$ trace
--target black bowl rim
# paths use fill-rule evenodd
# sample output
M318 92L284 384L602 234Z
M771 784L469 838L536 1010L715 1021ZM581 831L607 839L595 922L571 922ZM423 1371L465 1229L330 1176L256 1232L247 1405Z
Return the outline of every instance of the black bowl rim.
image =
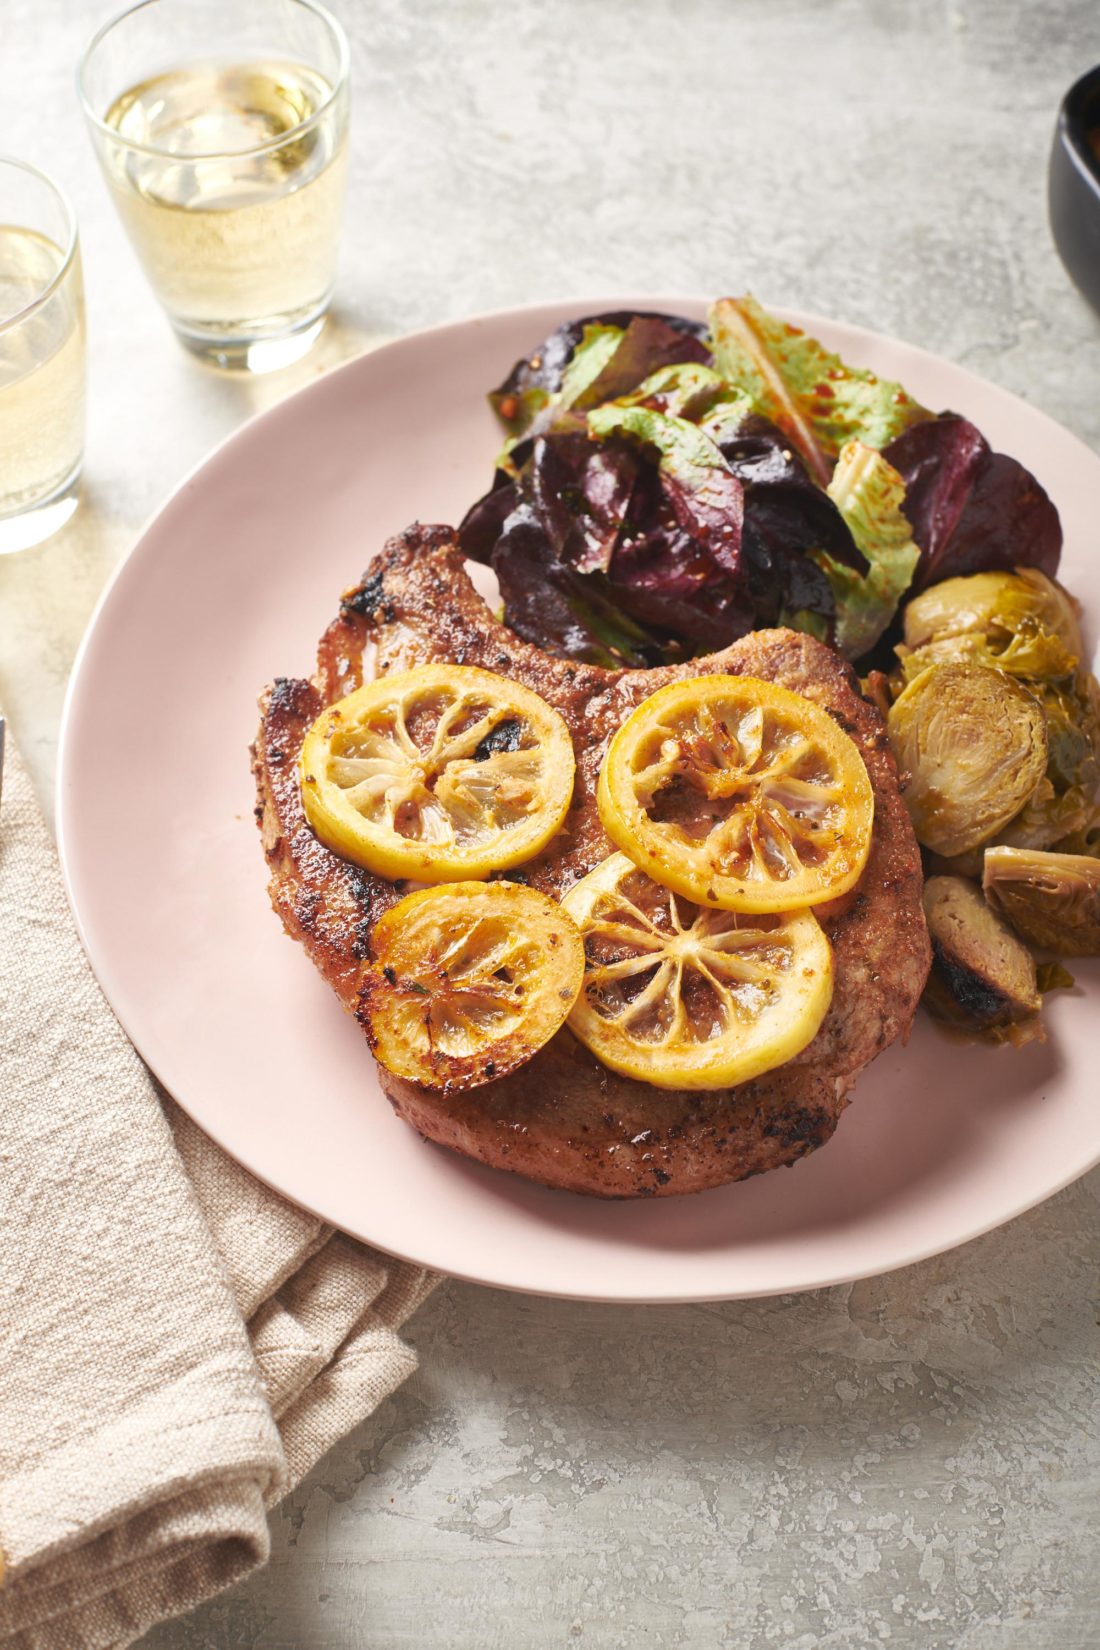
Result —
M1064 96L1059 113L1059 130L1065 146L1094 189L1100 192L1100 160L1088 139L1090 132L1100 126L1100 64L1078 78Z

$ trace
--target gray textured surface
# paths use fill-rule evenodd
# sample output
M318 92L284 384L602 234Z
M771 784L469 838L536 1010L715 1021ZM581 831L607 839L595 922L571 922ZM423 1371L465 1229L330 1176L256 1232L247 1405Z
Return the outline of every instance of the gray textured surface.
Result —
M1100 56L1100 19L1091 0L859 3L854 0L555 0L380 0L339 6L355 38L356 156L337 323L308 363L253 386L208 376L175 349L112 219L76 114L69 69L94 18L80 0L5 0L0 55L1 144L56 171L73 193L83 223L92 333L92 392L87 495L78 519L46 549L0 563L0 694L47 792L60 702L70 657L101 583L165 491L243 416L376 338L478 309L576 291L740 289L900 334L989 374L1100 444L1100 326L1068 286L1048 242L1044 210L1045 153L1061 88ZM813 1296L688 1309L618 1310L513 1298L449 1285L415 1320L423 1374L329 1458L274 1519L273 1565L236 1593L146 1640L148 1650L524 1650L570 1645L809 1650L1091 1650L1097 1641L1097 1176L997 1234L907 1273Z

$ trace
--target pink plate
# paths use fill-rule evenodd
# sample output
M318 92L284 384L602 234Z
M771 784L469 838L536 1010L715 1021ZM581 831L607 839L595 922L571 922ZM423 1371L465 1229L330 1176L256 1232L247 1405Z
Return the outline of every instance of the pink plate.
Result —
M145 532L104 596L75 666L63 728L58 828L67 886L93 966L124 1026L161 1081L215 1139L259 1177L348 1232L401 1257L490 1285L586 1299L672 1301L769 1295L879 1274L965 1242L1046 1198L1100 1160L1096 966L1077 969L1082 987L1049 1002L1050 1042L1020 1053L958 1046L921 1022L908 1048L892 1047L864 1077L832 1143L791 1170L682 1200L612 1204L548 1191L425 1144L389 1111L362 1035L270 912L247 758L259 690L276 675L309 675L316 641L372 553L412 519L455 522L488 482L498 438L484 391L562 319L619 307L648 307L702 315L698 301L612 298L549 304L485 316L403 339L336 370L244 427L183 483ZM1092 608L1100 604L1093 553L1100 461L1069 433L1009 394L917 349L834 322L793 315L846 357L900 380L925 403L969 414L995 444L1026 461L1059 504L1066 530L1065 579Z

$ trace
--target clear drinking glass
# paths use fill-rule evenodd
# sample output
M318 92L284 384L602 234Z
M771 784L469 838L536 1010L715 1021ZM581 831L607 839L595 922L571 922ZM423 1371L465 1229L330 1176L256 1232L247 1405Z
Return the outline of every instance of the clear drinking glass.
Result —
M0 156L0 554L24 549L42 541L64 524L75 510L83 452L85 412L85 327L82 275L75 216L65 196L43 172L14 159Z
M79 90L104 175L131 242L180 340L199 356L219 366L265 372L304 355L322 329L334 282L347 172L349 105L348 47L341 27L315 0L250 0L248 6L221 0L144 0L96 33L79 68Z

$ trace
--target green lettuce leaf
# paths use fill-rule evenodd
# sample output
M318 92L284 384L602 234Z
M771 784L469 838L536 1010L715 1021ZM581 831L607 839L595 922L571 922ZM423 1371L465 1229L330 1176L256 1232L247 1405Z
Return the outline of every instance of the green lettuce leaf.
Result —
M946 662L977 663L1029 681L1056 681L1073 677L1078 659L1067 648L1063 640L1045 629L1029 614L1020 621L1020 628L1005 641L1004 632L988 634L977 630L936 638L911 651L898 650L904 679L908 682L931 664Z
M717 470L728 473L728 466L713 441L694 424L683 418L624 400L591 410L587 417L588 429L599 439L621 436L657 450L660 466L666 473L688 484L702 484L706 471Z
M732 392L720 375L712 368L700 363L691 362L671 364L660 368L649 376L633 391L617 399L615 406L641 406L697 424L718 406L728 402ZM747 410L745 398L737 398L737 404Z
M496 457L496 468L515 479L518 472L512 456L516 448L530 439L532 435L550 428L583 430L583 416L571 411L615 355L625 336L624 329L618 326L593 323L584 325L582 336L564 370L559 387L551 393L540 381L533 381L524 389L508 397L510 417L505 420L501 411L502 396L497 391L489 398L511 432Z
M830 581L836 601L836 645L849 658L856 659L868 652L890 624L899 602L911 583L920 555L902 508L906 489L899 474L878 451L860 441L851 441L842 449L827 491L843 516L857 546L871 565L867 574L862 576L823 553L818 558Z
M752 297L720 299L710 310L711 345L716 368L734 389L750 397L757 411L772 420L793 442L822 486L827 486L838 452L849 440L857 439L870 448L880 449L911 425L933 416L895 382L878 378L868 371L851 367L800 330L768 314Z
M594 383L617 352L625 336L624 329L616 326L599 324L586 324L582 337L564 371L560 388L555 398L556 405L562 409L574 406Z
M588 414L588 429L600 439L615 435L658 450L658 468L664 489L679 521L719 565L734 575L741 574L741 549L744 502L743 488L714 442L694 424L641 406L624 406L612 403Z
M744 509L744 490L719 449L694 423L641 406L627 406L611 403L588 414L588 430L599 439L616 436L658 451L658 471L663 491L680 525L715 564L739 581L742 574L741 550Z

